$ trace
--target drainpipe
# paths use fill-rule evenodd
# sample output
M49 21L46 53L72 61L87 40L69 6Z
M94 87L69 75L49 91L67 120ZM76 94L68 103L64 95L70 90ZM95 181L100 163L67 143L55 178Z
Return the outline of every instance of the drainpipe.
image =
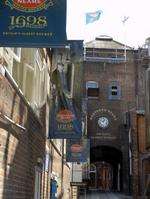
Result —
M64 139L62 139L62 162L61 175L61 194L63 197L64 191L63 183L64 171Z

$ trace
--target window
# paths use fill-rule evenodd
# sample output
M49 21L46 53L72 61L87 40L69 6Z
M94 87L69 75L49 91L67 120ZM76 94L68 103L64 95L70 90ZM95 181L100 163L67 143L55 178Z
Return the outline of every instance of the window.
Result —
M121 97L121 90L120 86L118 82L111 82L109 85L109 100L119 100Z
M19 62L20 62L21 58L21 48L9 48L12 50L14 59Z
M111 90L112 89L112 91L111 91L113 96L117 96L118 92L117 91L117 86L112 86Z
M35 57L35 60L40 70L42 70L42 69L44 66L42 58L42 55L39 49L37 49Z
M18 62L14 59L13 62L12 72L12 76L20 89L22 90L23 84L23 77L24 73L23 68L23 64Z
M99 87L97 82L92 81L88 81L86 84L87 97L98 97L99 95Z
M28 101L31 102L32 102L33 98L34 81L34 71L30 65L26 64L25 63L24 78L24 94Z

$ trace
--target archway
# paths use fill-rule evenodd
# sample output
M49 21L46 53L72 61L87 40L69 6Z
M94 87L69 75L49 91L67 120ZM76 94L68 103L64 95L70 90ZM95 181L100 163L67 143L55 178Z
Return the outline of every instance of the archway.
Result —
M103 191L122 191L122 180L123 182L122 175L122 152L119 150L113 147L107 146L99 146L91 148L91 152L90 159L92 165L93 163L96 167L96 185L92 188L96 188Z

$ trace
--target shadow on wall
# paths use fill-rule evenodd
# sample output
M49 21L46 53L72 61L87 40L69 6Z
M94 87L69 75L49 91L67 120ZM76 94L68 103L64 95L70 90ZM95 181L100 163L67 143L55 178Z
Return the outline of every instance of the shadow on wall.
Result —
M32 199L34 198L35 180L35 171L37 167L42 174L42 164L38 161L39 157L43 161L45 154L45 140L46 136L42 124L38 120L36 116L24 101L17 93L7 80L0 78L1 83L0 90L0 113L7 116L12 121L13 121L21 126L25 127L26 130L22 130L20 127L13 124L9 121L0 117L0 152L1 156L0 163L0 179L1 183L0 194L0 198L5 199L15 199L19 198ZM42 190L39 190L40 194L42 194ZM45 176L42 177L45 178Z

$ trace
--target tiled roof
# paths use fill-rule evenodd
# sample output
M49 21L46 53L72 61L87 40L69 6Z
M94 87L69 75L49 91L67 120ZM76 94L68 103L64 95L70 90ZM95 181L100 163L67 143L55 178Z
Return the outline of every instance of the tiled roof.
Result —
M98 36L100 37L96 37L95 40L88 42L85 44L86 48L94 48L109 49L123 49L125 48L125 44L120 43L114 40L112 40L114 39L108 36ZM133 50L133 48L128 46L126 46L126 49L129 50Z

